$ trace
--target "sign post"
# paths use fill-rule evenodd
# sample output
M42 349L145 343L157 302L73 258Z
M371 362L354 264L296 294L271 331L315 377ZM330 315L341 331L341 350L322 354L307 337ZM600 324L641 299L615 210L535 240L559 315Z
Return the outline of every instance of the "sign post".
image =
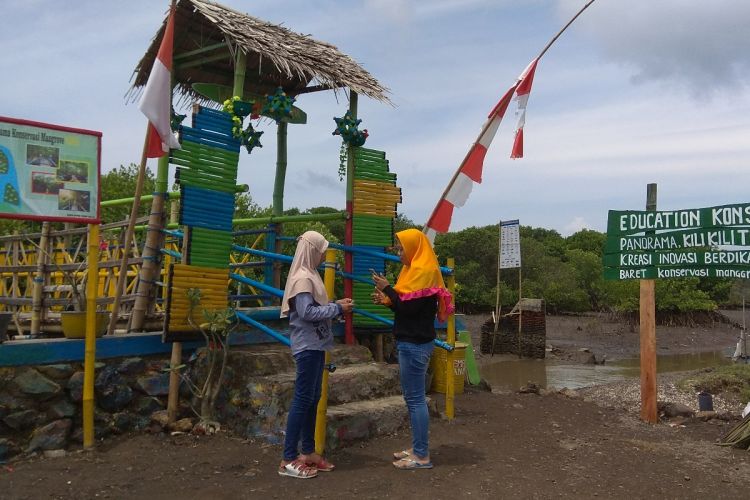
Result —
M646 211L609 211L607 235L603 259L605 279L615 280L640 279L641 419L654 424L657 420L656 395L656 357L654 288L656 279L693 277L702 278L750 278L750 203L735 204L704 208L664 211L656 211L656 184L648 184Z
M657 410L657 390L656 375L657 371L655 317L655 279L640 279L640 375L641 409L640 416L643 421L650 423L657 423L658 419ZM657 202L657 184L648 184L646 210L652 212L656 210Z

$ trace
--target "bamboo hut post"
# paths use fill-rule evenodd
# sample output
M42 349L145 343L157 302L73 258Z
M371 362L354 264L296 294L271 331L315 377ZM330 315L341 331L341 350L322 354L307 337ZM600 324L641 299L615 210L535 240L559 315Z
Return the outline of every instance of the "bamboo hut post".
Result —
M279 216L283 215L283 201L285 180L287 165L287 149L288 127L286 122L279 121L277 127L277 157L276 170L273 194L273 205L272 212L274 216ZM281 288L281 263L277 261L274 264L274 269L273 284L276 289ZM275 253L281 253L281 249L282 242L279 238L275 238ZM281 223L276 223L275 228L276 236L282 235L283 227Z
M169 387L167 406L168 423L174 423L177 419L179 400L179 386L181 378L177 367L182 363L182 346L181 342L173 342L171 350ZM177 200L172 200L170 210L170 223L176 223L179 218L179 208ZM189 235L185 234L183 237L183 243L182 252L183 256L187 256L187 243Z
M46 271L46 265L48 252L50 228L50 223L46 221L42 225L42 229L39 248L37 255L37 269L33 281L33 292L32 312L30 332L31 337L40 335L43 312L42 308L43 296L43 290L45 282L44 275Z
M169 155L164 155L158 159L156 184L146 231L146 236L143 251L143 262L141 267L136 296L132 312L130 331L142 331L146 315L152 304L152 284L158 274L161 267L161 255L160 251L164 237L162 231L164 229L165 211L169 170Z
M177 367L181 364L182 358L182 342L173 342L172 346L170 362L170 369L169 388L167 404L167 410L168 422L172 423L176 421L179 407L179 387L181 378ZM182 262L187 263L189 241L190 237L190 226L184 226L182 247L181 251L182 255Z
M355 168L354 157L354 148L349 145L347 155L346 182L346 211L348 215L345 226L345 245L349 246L353 246L353 200ZM345 314L345 344L355 344L353 325L353 315L352 312ZM350 89L350 96L349 111L352 119L357 120L358 97L357 93ZM345 261L344 265L345 271L349 275L353 274L353 256L351 252L345 252ZM344 278L344 297L349 298L353 298L353 283L351 279Z

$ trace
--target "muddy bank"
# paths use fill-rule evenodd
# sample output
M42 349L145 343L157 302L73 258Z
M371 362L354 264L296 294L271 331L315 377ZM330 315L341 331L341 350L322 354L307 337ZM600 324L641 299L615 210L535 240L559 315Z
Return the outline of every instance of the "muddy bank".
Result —
M554 351L548 351L548 356L559 361L578 360L580 349L589 349L599 360L603 359L612 360L637 357L639 352L639 328L637 324L633 324L604 313L588 313L577 315L546 315L547 346ZM656 326L657 355L686 354L733 349L739 336L742 319L742 311L720 311L728 319L691 327L683 326ZM467 315L462 318L472 334L472 340L475 346L479 346L481 325L490 319L490 315ZM490 356L480 354L478 347L475 354L480 362L486 362Z

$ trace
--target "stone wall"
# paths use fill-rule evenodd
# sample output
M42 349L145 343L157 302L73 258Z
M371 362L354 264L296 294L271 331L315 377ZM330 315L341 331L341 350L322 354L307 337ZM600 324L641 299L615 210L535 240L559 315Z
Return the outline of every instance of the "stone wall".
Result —
M82 442L82 405L84 372L81 363L4 368L0 368L0 462L19 454L64 449L73 444ZM169 375L165 370L168 366L168 360L135 357L96 364L95 377L95 435L98 440L109 435L144 429L150 425L152 413L165 409Z
M0 463L20 454L64 449L82 444L82 403L84 371L81 363L0 368ZM132 357L97 363L95 375L95 436L97 440L116 434L138 431L161 432L165 429L189 432L198 420L199 401L192 395L186 383L181 383L178 421L167 426L166 403L169 386L168 359ZM243 437L261 437L270 442L279 442L286 424L286 417L294 388L294 361L287 346L270 345L231 350L223 384L216 402L215 417L222 426ZM340 405L359 400L392 396L399 393L398 372L395 366L373 364L370 352L363 346L335 345L332 356L339 368L331 377L328 405ZM352 423L340 416L329 421L329 443L338 444L363 438L348 429ZM206 370L205 348L188 357L185 375L195 384L202 380ZM406 421L404 405L399 397L398 407L404 411L381 417L378 425L386 429L396 429Z

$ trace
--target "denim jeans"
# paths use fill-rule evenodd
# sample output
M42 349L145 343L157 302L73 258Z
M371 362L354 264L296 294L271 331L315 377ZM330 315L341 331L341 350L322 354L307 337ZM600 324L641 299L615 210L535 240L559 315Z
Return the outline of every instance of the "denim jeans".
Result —
M307 454L314 453L315 443L314 439L317 409L318 402L320 398L323 372L325 359L325 352L316 350L306 350L295 355L296 371L295 390L288 417L284 444L283 459L288 462L298 457L298 444L301 439L301 454Z
M413 453L420 458L426 458L429 454L428 434L429 430L429 415L425 397L425 378L430 359L434 346L433 341L422 344L417 344L406 342L397 342L400 373L400 380L403 394L409 413L412 435Z

